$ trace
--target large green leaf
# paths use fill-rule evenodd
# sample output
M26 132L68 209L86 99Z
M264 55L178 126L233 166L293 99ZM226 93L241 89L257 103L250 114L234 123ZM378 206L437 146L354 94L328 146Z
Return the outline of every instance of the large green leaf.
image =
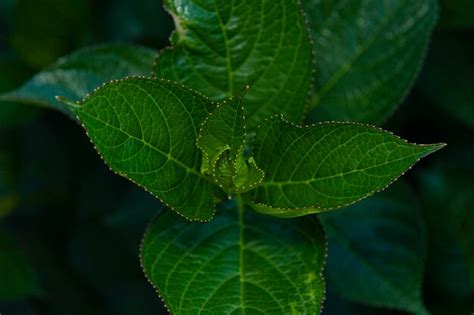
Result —
M192 220L208 220L212 218L214 211L213 185L199 173L201 155L196 145L197 133L201 124L215 104L203 96L174 83L146 78L127 78L104 86L82 101L71 107L86 129L96 148L113 171L141 186L182 215Z
M155 55L153 50L126 44L110 44L87 48L60 59L56 64L38 74L20 88L7 94L0 96L0 100L14 101L24 103L29 103L58 109L65 112L69 112L63 105L54 98L59 94L73 100L79 100L85 95L102 84L111 80L118 79L133 75L145 75L149 74Z
M393 1L353 0L302 0L303 6L309 18L315 47L317 64L315 91L311 106L314 110L311 117L316 120L348 120L372 123L381 123L404 98L416 77L422 63L429 38L437 17L437 0L401 0Z
M283 112L292 120L302 120L312 80L312 54L308 31L297 0L252 0L238 1L218 0L214 1L204 0L166 0L165 6L173 17L176 25L176 30L172 36L173 49L164 49L158 58L155 71L157 76L181 82L203 93L216 100L222 100L227 97L234 96L248 84L252 87L245 97L250 128L255 127L260 120L271 114Z
M309 126L300 126L289 123L278 117L272 117L257 130L255 141L255 160L262 168L266 175L265 181L250 196L254 208L260 212L283 217L292 217L341 207L351 204L385 188L423 157L441 148L443 144L425 145L412 144L376 127L353 123L328 122Z
M7 231L0 227L0 300L6 300L38 295L41 293L39 282L31 263L27 257L20 248L18 243Z
M213 221L205 224L189 223L169 211L163 213L152 222L144 238L141 256L145 273L156 288L172 314L319 314L324 296L324 282L321 275L326 245L321 227L314 216L303 219L282 220L256 214L251 211L244 211L242 204L239 208L222 209Z
M394 308L418 314L426 314L421 295L421 283L423 276L423 265L425 254L425 233L421 212L416 206L416 202L407 186L399 182L386 191L353 206L342 210L323 214L320 217L327 234L329 245L328 264L326 272L329 287L345 298L358 302L374 306Z

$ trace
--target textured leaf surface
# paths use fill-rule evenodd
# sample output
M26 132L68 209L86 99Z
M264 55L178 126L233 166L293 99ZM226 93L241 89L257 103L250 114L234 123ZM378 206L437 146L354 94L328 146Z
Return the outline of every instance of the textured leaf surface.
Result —
M325 252L325 239L321 228L315 217L302 219L282 220L259 215L241 208L237 209L221 209L214 220L205 224L198 224L186 222L170 211L163 213L152 222L145 236L142 249L142 264L149 279L158 289L163 300L173 314L319 314L324 293L324 285L321 273Z
M229 193L245 191L251 189L263 180L264 174L262 170L258 167L253 159L244 156L247 136L244 109L242 103L242 98L238 97L224 101L206 118L200 131L197 142L198 146L203 152L203 162L200 170L205 174L210 174L216 183Z
M28 259L21 250L17 242L7 231L0 227L0 300L6 300L26 297L34 295L38 295L41 291L37 277Z
M202 172L211 174L218 160L222 155L224 151L229 151L229 156L231 160L235 160L245 143L246 137L244 113L240 98L236 98L231 100L225 101L221 104L207 117L200 130L197 143L199 147L203 152Z
M406 0L392 1L352 0L303 0L302 3L310 21L316 54L317 66L315 92L311 105L314 110L311 117L316 120L348 120L372 123L379 123L385 119L403 99L417 74L425 54L426 47L437 16L437 5L435 0Z
M297 216L337 208L351 204L385 188L420 159L443 146L439 144L429 145L415 145L375 127L351 123L323 123L311 126L296 126L277 117L273 117L263 124L257 131L255 142L255 159L262 168L266 175L265 181L256 189L252 196L253 206L259 212L286 217Z
M196 145L198 128L214 105L211 101L197 93L184 88L174 83L151 79L130 78L125 80L106 85L81 102L74 108L79 120L83 123L97 149L112 170L143 187L182 215L192 220L209 220L214 212L214 200L211 183L204 179L199 171L201 155Z
M302 120L312 80L312 53L305 21L296 0L252 0L238 1L218 0L214 1L202 0L168 0L164 3L176 22L176 31L171 38L174 48L162 51L157 61L156 76L182 82L216 100L221 100L227 97L234 96L248 84L252 87L245 97L246 111L249 118L249 127L255 127L256 123L271 114L284 112L290 120Z
M389 189L356 205L334 212L326 213L320 216L328 238L329 246L328 261L326 271L330 288L347 299L357 302L374 306L394 308L418 314L426 314L421 295L421 283L423 276L423 263L426 249L424 227L420 210L416 206L416 202L407 186L401 182L397 182Z
M88 48L62 58L54 65L39 73L19 89L4 95L0 96L0 100L6 100L24 103L30 103L42 106L51 107L68 113L68 109L54 98L59 94L72 100L79 100L94 89L108 81L134 75L148 75L152 66L156 51L131 45L119 44L111 44Z

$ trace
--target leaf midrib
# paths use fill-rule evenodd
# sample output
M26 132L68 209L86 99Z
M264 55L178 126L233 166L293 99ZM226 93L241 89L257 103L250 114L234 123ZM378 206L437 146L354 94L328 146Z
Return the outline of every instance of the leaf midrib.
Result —
M405 156L404 157L389 161L379 164L371 166L366 168L358 169L346 172L342 172L337 174L316 178L312 178L307 180L295 181L291 180L285 181L274 181L274 180L262 183L262 186L276 186L304 184L310 184L319 181L347 175L358 172L363 172L370 169L382 166L404 160L420 154L421 153L413 153L413 154ZM373 177L385 177L387 176L382 176L370 175Z
M123 134L131 139L135 140L150 148L156 152L164 156L169 160L175 163L185 169L189 173L199 176L201 178L205 179L200 172L196 171L195 169L188 166L182 162L176 159L169 153L163 151L149 143L140 138L136 137L117 127L112 125L105 121L88 113L85 111L81 111L81 113L96 121L101 123L107 127L115 130Z
M213 0L213 3L216 14L216 16L219 22L219 26L222 32L224 40L224 44L226 53L226 63L228 82L228 87L227 96L230 97L234 96L234 74L232 69L232 65L229 46L229 42L226 28L221 17L218 9L216 4L216 0ZM232 8L232 2L231 4L231 10Z

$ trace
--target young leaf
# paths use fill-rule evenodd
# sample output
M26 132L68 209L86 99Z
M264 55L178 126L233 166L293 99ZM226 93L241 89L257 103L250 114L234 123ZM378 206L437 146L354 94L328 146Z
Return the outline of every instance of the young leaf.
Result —
M148 278L156 288L172 314L319 314L324 296L324 282L321 274L326 246L322 229L314 216L303 219L281 220L245 211L241 204L238 209L222 209L213 221L204 225L186 222L170 211L164 212L151 223L144 239L141 252L142 264Z
M317 63L315 92L311 106L313 110L311 117L317 121L332 120L347 120L371 123L381 123L404 98L417 75L422 63L431 32L437 18L437 0L368 1L352 0L341 1L331 0L303 0L302 4L309 18L313 37Z
M215 104L199 94L174 83L158 80L142 78L127 78L104 86L82 101L72 107L78 118L83 124L99 152L112 170L146 189L180 214L191 220L210 220L214 213L213 185L203 177L199 171L202 156L196 146L198 128Z
M200 131L197 142L198 146L203 151L203 162L201 168L203 173L211 174L221 156L224 152L229 151L230 160L235 160L245 143L246 137L244 110L242 106L242 99L239 97L220 103L216 108L206 119L203 124Z
M373 306L393 308L417 314L427 314L422 302L421 289L421 283L423 276L423 265L426 249L424 227L420 210L415 206L416 202L407 186L400 181L387 190L375 196L353 206L341 210L320 215L328 240L329 246L328 261L326 271L329 287L343 297L353 301Z
M262 168L266 175L265 181L248 196L255 210L264 213L284 217L293 217L338 208L351 204L385 188L420 159L444 146L443 144L425 145L412 144L376 127L353 123L332 122L322 123L310 126L300 126L289 123L276 116L266 122L258 129L254 145L256 149L255 160Z
M29 260L20 249L17 242L7 231L0 227L0 301L22 298L41 294L41 290L38 278Z
M54 65L39 73L17 90L0 96L0 100L34 104L54 108L69 113L66 107L55 99L58 94L75 101L80 99L85 95L102 84L111 80L118 79L133 75L148 75L156 53L152 50L132 45L118 44L109 44L84 49L62 58Z
M253 87L245 96L245 108L249 118L249 127L253 128L263 118L275 113L285 113L290 120L302 120L311 87L312 75L312 54L307 27L297 0L263 1L259 0L239 1L218 0L213 2L201 0L166 0L165 5L175 21L176 29L172 36L173 49L164 49L160 54L155 69L156 76L181 82L207 95L216 101L234 96L248 84Z
M242 96L220 103L204 122L200 131L197 142L198 146L203 152L203 161L201 168L201 173L211 175L216 183L229 193L234 192L242 192L251 189L263 180L264 174L257 166L253 158L247 159L244 155L246 140L247 136L245 123L244 110L242 103Z

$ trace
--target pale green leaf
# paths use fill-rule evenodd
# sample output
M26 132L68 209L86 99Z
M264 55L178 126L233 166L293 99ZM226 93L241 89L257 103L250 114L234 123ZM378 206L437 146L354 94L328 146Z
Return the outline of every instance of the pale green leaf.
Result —
M245 96L245 108L249 118L249 127L253 128L263 118L275 113L285 113L290 120L302 120L312 82L312 54L307 27L298 2L294 0L252 0L238 1L218 0L214 1L200 0L166 0L165 6L173 17L176 25L176 30L171 37L173 48L163 50L160 54L155 68L156 76L181 82L219 101L235 95L246 86L250 85L251 89Z
M164 212L152 222L144 238L141 254L142 262L146 275L156 288L172 314L319 314L324 296L324 282L321 275L326 245L322 229L314 216L303 219L281 220L245 211L242 206L237 208L221 209L212 222L204 224L190 223L183 220L170 211Z
M329 122L308 126L300 126L289 123L278 117L272 117L258 129L254 144L256 161L262 168L266 175L265 181L246 197L252 200L253 206L259 212L285 217L291 217L333 209L349 205L385 188L423 157L441 148L444 144L424 145L412 144L376 127L354 123Z
M311 106L313 110L311 118L318 121L329 120L347 120L371 123L380 123L392 113L397 105L402 101L417 75L421 66L429 39L437 18L437 0L410 0L388 1L358 0L303 0L302 3L310 22L317 62L315 91Z
M39 281L35 272L28 258L21 249L19 244L13 236L0 226L0 301L15 299L33 296L38 296L41 292Z
M398 182L387 190L362 202L339 211L326 213L320 216L328 239L329 249L326 272L329 287L343 297L353 301L374 306L393 308L417 314L427 314L423 305L421 293L426 247L424 226L420 210L408 187L402 182Z
M217 105L216 109L205 120L200 130L197 142L198 147L203 151L203 162L201 167L201 171L206 174L212 174L217 162L224 152L228 150L231 160L235 160L245 143L246 137L244 110L242 106L242 99L239 97L225 101L221 104Z
M94 89L106 82L132 75L149 75L156 52L146 48L125 44L109 44L84 49L62 58L55 64L39 73L21 87L14 91L0 96L0 100L4 100L32 104L54 108L69 113L66 107L55 99L58 94L75 101L79 100Z
M186 218L194 220L210 220L214 212L214 200L211 183L203 177L199 171L201 160L201 155L196 145L196 141L199 127L205 118L215 105L211 101L199 94L174 83L159 80L143 78L127 78L104 86L82 101L72 107L79 120L82 122L98 151L112 170L143 187Z

